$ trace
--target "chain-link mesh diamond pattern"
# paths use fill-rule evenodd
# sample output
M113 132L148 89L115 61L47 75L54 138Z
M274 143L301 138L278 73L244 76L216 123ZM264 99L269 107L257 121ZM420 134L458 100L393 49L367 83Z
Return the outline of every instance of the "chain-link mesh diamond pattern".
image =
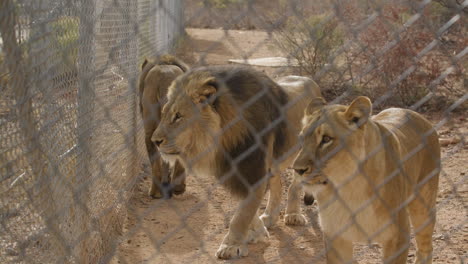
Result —
M350 246L341 239L359 235L364 238L354 248L354 258L363 263L381 263L387 247L374 243L391 228L406 241L390 254L388 264L409 248L408 263L414 263L418 256L414 235L425 227L409 229L401 219L402 212L414 201L421 202L420 210L432 210L421 190L425 183L438 176L440 167L428 171L426 180L414 186L407 167L432 140L430 132L420 133L421 141L400 157L393 157L390 136L386 135L372 148L363 157L356 153L351 138L354 132L331 138L340 143L326 155L307 148L309 134L325 124L332 132L340 129L327 113L304 121L305 130L294 134L295 143L280 155L273 154L272 132L283 124L289 129L295 125L287 110L306 98L318 97L316 92L277 96L266 80L257 93L232 103L232 119L217 130L210 130L194 140L212 139L198 155L184 158L184 194L167 199L153 199L148 195L153 173L145 145L145 125L142 119L138 86L145 59L168 53L177 54L197 71L197 67L235 62L277 81L284 88L304 87L304 79L277 79L292 74L313 79L320 89L328 105L348 105L359 95L370 97L374 114L390 107L410 108L428 119L438 133L442 151L440 176L437 199L437 221L432 238L434 250L431 256L433 263L465 263L468 249L466 168L467 98L466 55L468 51L467 18L468 0L375 1L365 0L290 1L242 0L61 0L51 1L1 0L0 5L0 263L219 263L217 257L226 258L249 254L235 263L324 263L345 262ZM268 241L241 247L232 255L217 250L228 230L234 233L244 220L236 221L255 199L262 199L260 210L276 215ZM223 182L242 174L244 159L257 162L257 154L270 161L263 178L251 185L248 180L240 180L250 196L242 203L222 188ZM299 172L324 177L319 184L330 186L333 199L327 202L316 196L314 205L291 205L290 200L300 198L311 204L311 191L303 198L303 185L297 184ZM238 147L244 151L233 155L223 144L223 136L241 122L252 144ZM398 161L380 183L365 169L366 163L383 153ZM347 152L350 171L342 170L348 177L337 182L320 172L335 157ZM217 89L232 87L231 92L250 93L234 86L243 82L237 71L226 70L206 84ZM230 169L215 177L198 168L196 163L215 152L219 154ZM245 113L264 98L277 113L263 113L274 117L270 123L259 125ZM388 203L388 186L396 177L410 186L413 193L396 204ZM189 124L168 133L175 137L196 126L205 111L194 101ZM351 203L362 194L349 195L348 190L355 180L371 186L369 198L358 204ZM258 193L269 182L270 189L282 196L280 209L275 211ZM330 208L343 224L333 232L322 234L328 224L317 220ZM224 96L221 89L212 94L203 92L204 107L215 107L216 100ZM266 213L260 221L247 222L249 235L271 220ZM408 113L395 129L416 129ZM363 218L382 217L377 230L363 224ZM314 162L314 168L299 166L300 152ZM165 178L154 187L171 192L173 187ZM163 123L169 112L164 109L162 117L154 113L151 120ZM283 181L282 190L274 190L272 179ZM150 102L159 109L168 100L165 96L159 102ZM358 128L363 120L359 114L352 121ZM382 214L368 213L378 203ZM183 88L173 85L172 93L183 93ZM156 144L160 137L159 132L151 138ZM430 158L438 161L438 153L432 153ZM273 64L263 57L276 57ZM382 161L382 170L391 164Z

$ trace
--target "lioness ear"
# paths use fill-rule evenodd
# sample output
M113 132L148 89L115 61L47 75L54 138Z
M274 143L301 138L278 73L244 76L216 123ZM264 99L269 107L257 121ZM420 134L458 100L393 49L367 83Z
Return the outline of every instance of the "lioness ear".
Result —
M147 65L148 61L146 57L145 58L141 66L142 71L146 65Z
M217 91L218 87L217 82L215 77L209 77L201 82L200 81L200 85L192 94L192 98L194 102L194 103L198 104L199 103L205 103L209 101L211 96L215 94Z
M324 98L320 97L315 97L317 98L313 98L308 105L305 110L305 114L308 115L310 115L319 110L324 106L326 105L326 102Z
M372 105L371 101L368 97L362 96L360 96L355 99L347 109L344 116L348 122L356 124L360 127L362 124L366 123L369 118L371 115L372 109Z

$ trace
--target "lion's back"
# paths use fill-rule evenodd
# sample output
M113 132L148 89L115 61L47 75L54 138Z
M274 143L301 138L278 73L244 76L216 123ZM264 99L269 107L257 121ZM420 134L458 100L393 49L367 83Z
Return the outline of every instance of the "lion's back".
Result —
M394 108L390 108L376 115L373 119L387 128L397 137L401 153L401 157L407 171L415 173L418 182L429 173L436 173L440 168L440 148L438 135L435 129L429 121L421 115L409 109Z
M282 150L279 155L289 155L280 158L283 160L284 168L290 165L296 153L291 153L290 149L297 144L298 136L302 128L302 124L301 121L304 116L304 110L312 99L315 98L322 97L320 89L316 82L310 78L301 76L289 75L276 79L276 81L288 96L288 103L285 110L287 122L286 142L284 145Z
M242 113L242 117L254 130L254 134L263 134L265 141L272 132L275 138L273 148L275 153L281 152L287 140L287 117L284 113L284 108L288 102L289 98L288 94L275 82L263 73L249 67L235 66L220 66L212 68L218 80L224 80L224 85L235 102L234 107L237 107Z
M147 100L152 103L156 103L167 95L168 87L169 87L173 80L184 72L177 66L173 65L156 65L149 70L144 80L143 98Z

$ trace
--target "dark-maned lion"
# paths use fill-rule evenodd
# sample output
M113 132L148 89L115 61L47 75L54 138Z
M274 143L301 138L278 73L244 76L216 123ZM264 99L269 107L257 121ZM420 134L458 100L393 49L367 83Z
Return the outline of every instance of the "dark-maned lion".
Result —
M410 219L416 234L417 250L416 263L432 263L432 236L435 223L437 189L441 163L438 136L431 124L419 114L410 110L395 108L388 109L371 117L372 106L368 97L358 97L349 106L339 105L328 105L320 98L312 100L306 110L301 135L303 139L303 146L293 165L297 177L303 184L306 192L313 194L318 203L320 224L324 233L327 256L327 263L351 263L353 259L353 242L378 243L383 246L383 263L406 263L410 239Z
M194 69L177 78L169 88L168 101L163 109L161 123L153 135L152 139L159 148L162 158L173 164L179 160L189 172L202 176L213 176L233 194L243 198L230 223L229 230L215 256L224 259L248 255L247 242L254 242L268 238L268 232L264 226L274 224L278 217L281 198L281 184L279 173L290 165L298 149L297 138L301 126L300 122L304 109L313 96L319 94L318 88L314 82L304 85L290 85L288 89L284 89L265 75L250 68L230 66L217 66ZM270 194L267 207L260 220L257 211L266 190L268 175L270 184Z
M139 79L139 88L140 107L145 133L145 142L152 169L152 184L149 193L153 198L161 198L163 194L163 186L167 187L170 179L168 165L163 162L160 158L156 147L151 140L151 136L157 127L161 117L161 110L166 100L168 88L173 80L178 76L189 70L189 67L179 59L170 55L163 55L151 60L145 59L142 65L142 70ZM174 189L168 188L169 196L173 190L175 194L182 194L185 190L185 181L184 170L179 163L175 163L172 169L172 179L174 182Z

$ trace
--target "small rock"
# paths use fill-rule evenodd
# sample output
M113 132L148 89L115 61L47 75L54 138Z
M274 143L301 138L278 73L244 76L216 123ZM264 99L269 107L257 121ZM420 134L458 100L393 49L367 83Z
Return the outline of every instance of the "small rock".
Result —
M439 142L441 146L447 146L452 144L456 144L460 142L462 140L458 137L451 137L449 138L443 138L439 139Z
M445 135L450 133L450 130L442 130L437 133L440 135Z
M7 248L5 251L7 255L12 256L19 256L19 253L15 250L11 248Z
M128 241L127 239L127 243L130 244L131 242L130 238Z

